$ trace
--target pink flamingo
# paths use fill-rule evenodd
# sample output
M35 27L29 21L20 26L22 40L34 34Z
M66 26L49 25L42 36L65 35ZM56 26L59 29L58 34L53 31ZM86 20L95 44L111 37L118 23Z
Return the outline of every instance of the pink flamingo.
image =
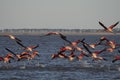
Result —
M29 46L27 47L22 44L23 43L17 42L17 44L18 44L26 50L32 52L33 50L34 49L39 47L39 45L33 46Z
M43 36L55 35L59 35L61 38L62 39L69 43L71 43L68 39L67 41L67 37L61 33L59 32L50 32L45 35Z
M99 24L106 30L104 31L113 32L113 29L119 22L114 23L116 24L111 25L108 27L106 27L103 23L99 22Z
M9 53L4 57L0 57L0 61L3 61L5 63L10 63L10 59L14 59L13 55L10 53Z
M23 41L18 38L12 35L3 35L9 37L10 39L15 40L19 42L21 42Z

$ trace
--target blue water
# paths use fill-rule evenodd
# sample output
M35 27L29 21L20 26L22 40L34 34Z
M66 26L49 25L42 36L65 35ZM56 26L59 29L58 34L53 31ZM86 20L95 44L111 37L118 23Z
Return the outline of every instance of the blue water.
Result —
M57 59L51 60L51 54L56 53L59 49L60 47L68 44L57 36L56 35L52 36L42 37L38 36L22 35L18 35L20 36L15 36L19 38L23 41L22 43L27 46L40 44L39 45L41 46L35 50L37 50L39 51L40 57L37 57L33 60L29 61L25 60L18 62L14 60L12 60L10 64L5 64L2 62L0 62L0 80L120 80L120 61L118 61L114 63L111 62L113 58L113 55L120 55L116 50L112 53L106 52L102 55L100 56L103 56L109 60L107 61L93 62L91 58L84 58L83 60L79 61L77 60L69 61L66 59ZM10 49L19 54L19 53L23 51L24 50L18 49L21 47L13 40L11 40L7 37L0 37L0 56L3 56L7 54L8 53L5 49L5 47L9 48ZM86 39L85 41L89 43L94 43L99 40L100 37L103 36L103 35L67 35L67 36L69 40L73 41L84 38ZM119 35L104 35L105 36L109 39L111 40L115 40L116 42L116 43L120 44L120 39ZM103 46L100 46L96 47L96 50L101 49L103 49ZM76 52L77 55L80 52ZM80 44L79 46L81 46Z

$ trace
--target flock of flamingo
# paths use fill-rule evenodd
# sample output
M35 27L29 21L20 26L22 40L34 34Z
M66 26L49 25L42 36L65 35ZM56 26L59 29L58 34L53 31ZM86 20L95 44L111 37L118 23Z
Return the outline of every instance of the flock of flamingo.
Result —
M84 38L80 40L81 39L72 42L69 40L68 40L66 36L59 32L48 32L48 33L42 36L39 37L43 37L53 35L57 35L68 44L60 48L57 53L51 55L51 58L52 60L58 58L67 59L71 61L75 59L81 60L85 57L92 58L93 61L103 60L107 61L107 59L99 54L102 54L104 52L110 52L110 53L115 51L116 49L120 53L119 47L120 49L120 44L118 44L113 40L111 40L107 38L104 36L100 37L100 38L97 42L92 44L88 44L85 40L85 38ZM10 63L11 61L11 59L13 59L17 61L26 60L31 60L35 58L36 56L40 56L38 51L36 50L35 49L39 47L39 45L31 46L25 46L22 42L22 40L12 35L2 35L8 37L16 42L16 44L17 44L22 47L23 51L24 52L18 53L20 54L16 53L8 48L5 47L5 51L6 49L9 53L5 56L0 56L0 61L3 61L5 63ZM114 33L113 28L120 22L117 22L114 24L108 27L106 27L103 23L99 22L99 24L103 27L105 31ZM120 60L120 55L115 55L112 61L113 63L117 61L118 60ZM98 46L103 46L103 49L99 50L95 50L95 48ZM78 55L74 52L78 51L81 53ZM71 52L68 54L64 53L67 51ZM77 45L79 44L83 45L81 46ZM94 49L94 51L90 50L93 49Z

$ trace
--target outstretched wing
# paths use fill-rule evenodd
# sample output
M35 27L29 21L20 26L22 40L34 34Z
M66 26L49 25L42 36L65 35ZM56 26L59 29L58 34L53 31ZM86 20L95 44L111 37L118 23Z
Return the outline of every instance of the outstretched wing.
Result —
M104 29L108 29L107 28L103 23L99 22L99 23Z
M16 54L14 52L7 48L5 48L6 50L16 56Z
M86 45L87 44L83 44L83 47L91 54L93 53L90 51Z
M21 43L17 41L16 40L17 44L19 44L21 47L28 48L25 46Z
M60 33L61 34L59 34L62 39L71 44L71 41L67 40L67 37Z
M53 35L58 35L60 33L58 32L50 32L46 34L39 37L41 37Z
M15 37L15 40L21 42L23 41L19 39L20 38Z
M115 26L119 24L119 22L116 22L116 23L110 26L108 27L112 29L115 27Z
M30 46L30 48L34 49L39 47L39 44L35 45L37 46Z

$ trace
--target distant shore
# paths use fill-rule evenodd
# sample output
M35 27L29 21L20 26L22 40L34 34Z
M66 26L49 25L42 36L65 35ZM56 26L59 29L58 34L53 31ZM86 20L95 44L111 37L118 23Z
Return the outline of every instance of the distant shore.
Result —
M61 32L62 34L69 35L114 35L114 33L104 32L81 32L83 33L79 32ZM49 32L20 32L22 33L18 32L0 32L0 35L9 35L7 34L16 35L42 35L47 33ZM116 33L116 35L120 35L120 33Z

